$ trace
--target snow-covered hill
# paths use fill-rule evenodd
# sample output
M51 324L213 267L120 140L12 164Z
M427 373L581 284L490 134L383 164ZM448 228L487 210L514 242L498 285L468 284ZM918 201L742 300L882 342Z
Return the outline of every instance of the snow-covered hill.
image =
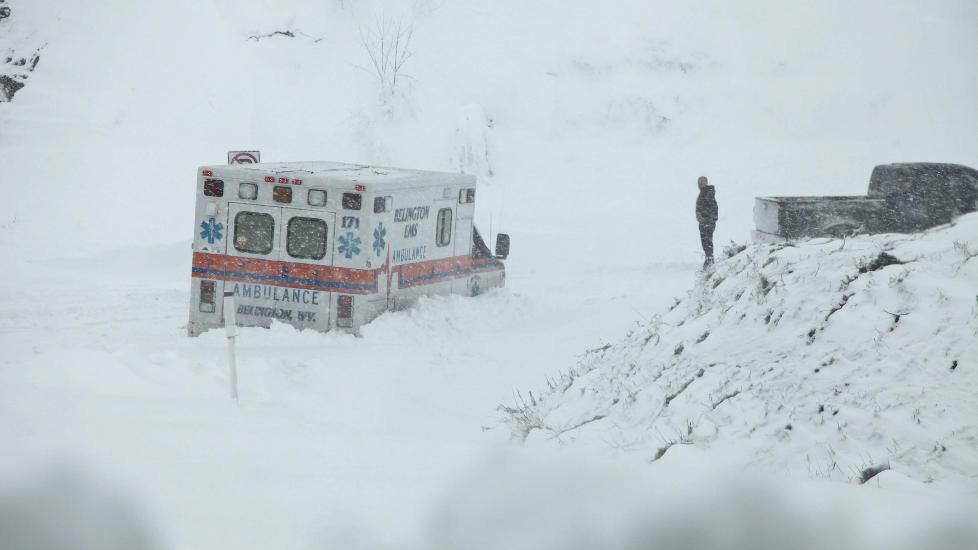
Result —
M937 485L949 491L976 491L978 482L978 334L978 214L971 214L951 225L914 235L890 235L735 248L669 309L637 324L623 340L585 351L578 365L554 375L545 391L522 391L518 406L506 409L514 437L531 443L588 444L638 452L656 462L675 445L695 445L719 454L736 453L747 464L818 478L863 482L885 468L899 476Z

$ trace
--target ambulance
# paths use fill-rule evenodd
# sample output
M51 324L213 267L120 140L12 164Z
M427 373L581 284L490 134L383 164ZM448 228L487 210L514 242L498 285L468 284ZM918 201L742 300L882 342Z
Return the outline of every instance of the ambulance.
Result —
M268 326L275 320L301 329L357 331L359 327L386 311L403 309L422 296L455 294L473 296L505 284L504 260L509 252L509 235L499 234L492 254L473 224L477 178L469 175L329 162L289 162L202 166L197 170L190 309L188 334L194 337L209 329L223 326L225 292L230 293L238 326Z

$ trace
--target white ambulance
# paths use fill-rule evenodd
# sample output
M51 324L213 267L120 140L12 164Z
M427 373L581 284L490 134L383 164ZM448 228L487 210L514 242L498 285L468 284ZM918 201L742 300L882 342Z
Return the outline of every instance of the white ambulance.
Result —
M488 289L505 285L504 263L509 247L509 235L498 234L495 255L489 250L473 224L476 177L467 175L327 162L294 162L205 166L198 169L188 334L194 337L211 328L223 326L223 293L232 292L238 326L269 326L273 320L326 332L335 327L354 331L383 312L403 308L422 295L449 294L476 295Z

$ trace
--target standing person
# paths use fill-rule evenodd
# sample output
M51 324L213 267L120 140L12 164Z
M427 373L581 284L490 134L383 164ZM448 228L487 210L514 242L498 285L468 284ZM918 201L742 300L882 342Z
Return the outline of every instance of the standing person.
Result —
M700 190L696 203L696 216L699 226L702 247L705 255L704 268L712 264L714 260L713 255L713 235L718 217L718 206L715 197L715 190L714 186L708 184L708 179L704 176L698 177L698 186Z

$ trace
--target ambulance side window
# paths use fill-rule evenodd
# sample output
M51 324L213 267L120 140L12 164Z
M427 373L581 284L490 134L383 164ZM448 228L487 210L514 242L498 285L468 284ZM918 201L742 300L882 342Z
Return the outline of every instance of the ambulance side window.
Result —
M452 210L449 208L439 209L437 217L436 236L436 246L445 246L449 244L451 240L452 228Z
M271 214L242 211L235 216L234 241L235 248L240 251L255 254L268 254L273 249L275 220Z
M472 251L471 255L473 259L482 259L491 258L492 254L485 242L476 228L473 226L473 238Z
M374 200L374 213L383 213L391 211L393 202L392 196L384 196L382 197L376 197Z
M289 220L287 231L287 251L290 256L297 258L306 258L319 260L326 255L327 227L325 222L319 219L299 217L294 217Z

